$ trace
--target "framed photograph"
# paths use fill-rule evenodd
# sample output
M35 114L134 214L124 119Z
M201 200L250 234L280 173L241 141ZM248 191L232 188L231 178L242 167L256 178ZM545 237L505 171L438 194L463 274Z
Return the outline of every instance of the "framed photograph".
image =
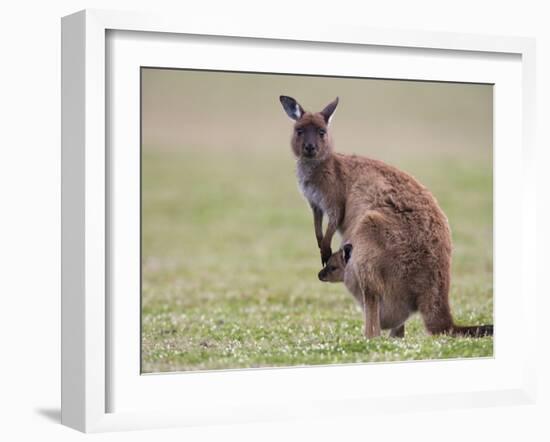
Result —
M374 411L396 411L531 403L535 392L533 335L536 306L534 283L534 177L529 173L533 150L534 76L534 43L531 39L333 27L329 31L306 27L230 24L221 26L195 20L105 11L84 11L62 18L62 423L85 432L368 414Z

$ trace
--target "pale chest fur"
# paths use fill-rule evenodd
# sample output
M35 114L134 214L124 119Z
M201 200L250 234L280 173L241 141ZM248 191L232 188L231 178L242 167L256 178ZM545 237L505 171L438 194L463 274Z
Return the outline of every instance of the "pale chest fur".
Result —
M322 188L312 179L313 171L310 167L304 166L299 164L297 168L297 173L298 185L301 192L311 205L317 206L325 212L327 208L326 205L326 200L324 196Z

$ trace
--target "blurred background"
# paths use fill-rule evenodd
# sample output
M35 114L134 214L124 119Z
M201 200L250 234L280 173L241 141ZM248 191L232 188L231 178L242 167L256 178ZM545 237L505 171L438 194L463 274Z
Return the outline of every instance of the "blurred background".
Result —
M437 155L462 153L480 155L490 160L492 141L492 86L486 85L299 76L153 69L142 69L143 92L142 113L144 147L150 149L186 149L193 148L247 150L255 152L280 151L288 146L290 128L281 111L278 96L284 94L296 98L306 110L319 111L337 96L341 97L332 128L338 150L390 157L423 152Z
M320 263L309 206L297 190L294 160L289 146L292 124L279 103L280 94L294 96L306 110L318 111L337 96L341 99L331 124L336 151L370 156L391 163L416 177L432 191L449 218L453 235L454 253L451 301L458 323L492 322L492 85L175 70L144 68L142 72L142 336L142 367L145 372L162 371L482 356L492 355L492 338L469 341L427 337L418 318L409 322L405 341L388 340L382 348L361 338L361 316L344 286L323 284L317 280ZM335 237L333 249L340 244Z

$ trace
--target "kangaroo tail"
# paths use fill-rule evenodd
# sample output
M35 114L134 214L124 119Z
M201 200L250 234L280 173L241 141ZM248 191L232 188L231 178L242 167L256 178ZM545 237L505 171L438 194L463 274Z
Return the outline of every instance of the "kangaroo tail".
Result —
M454 336L458 336L475 337L475 338L489 336L493 336L493 327L492 323L487 325L469 326L463 326L453 325L450 333Z

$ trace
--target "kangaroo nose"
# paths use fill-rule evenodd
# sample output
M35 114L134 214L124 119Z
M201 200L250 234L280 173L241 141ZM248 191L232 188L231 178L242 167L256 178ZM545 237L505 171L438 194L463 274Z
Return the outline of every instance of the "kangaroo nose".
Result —
M315 149L315 145L311 144L306 144L304 147L305 152L309 154L313 153Z

